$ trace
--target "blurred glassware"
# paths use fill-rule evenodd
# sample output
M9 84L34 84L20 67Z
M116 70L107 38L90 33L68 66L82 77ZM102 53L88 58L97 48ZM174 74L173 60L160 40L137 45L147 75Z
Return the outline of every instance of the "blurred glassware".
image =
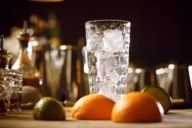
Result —
M192 89L192 65L189 65L188 68L190 80L191 87Z
M31 38L31 36L28 32L27 30L28 26L26 21L25 20L23 30L20 34L18 38L19 41L21 46L19 55L17 59L13 65L12 64L12 69L21 71L23 74L23 86L31 86L35 88L41 92L43 88L42 85L42 83L39 72L38 71L36 68L32 59L32 50L29 46L29 42Z
M11 28L11 32L10 32L11 34L9 36L5 37L4 44L4 49L6 49L12 53L13 55L13 57L10 63L11 66L13 62L14 63L17 58L19 54L20 45L18 40L17 37L21 30L22 29L15 26Z
M175 67L175 66L174 64L170 64L165 68L160 68L156 70L156 73L159 86L164 89L168 94L171 86L171 82L173 81L173 71Z
M4 38L5 37L1 36L0 41L0 85L1 83L0 88L1 88L0 95L1 103L0 108L4 110L5 110L5 108L4 109L2 108L3 106L6 107L6 110L6 111L13 112L13 111L18 112L21 110L21 98L22 80L22 74L21 72L10 69L9 70L10 61L13 57L13 55L7 50L3 48L4 42ZM2 105L4 103L7 105Z
M58 48L53 48L45 53L45 73L44 80L45 88L44 88L46 93L45 95L51 96L63 101L65 100L69 100L74 101L88 93L87 92L87 86L86 79L83 72L83 63L82 59L81 50L82 49L77 46L67 45L62 45Z
M9 69L10 60L13 58L13 54L12 54L7 50L3 48L4 46L4 37L5 36L1 35L0 40L0 68L3 69Z
M51 14L50 12L48 16L47 27L47 34L49 41L50 46L53 48L58 48L62 43L61 37L62 37L60 29L61 28L59 22L55 13L53 11Z
M11 78L6 76L6 70L4 69L0 69L0 116L2 116L6 115L9 110L10 98L12 91L13 93L12 87L14 83L14 82L13 78Z
M6 107L6 111L9 112L20 112L21 110L21 96L22 86L23 74L21 72L10 69L5 69L1 68L0 71L0 102L3 103L4 101ZM1 106L0 104L0 109L2 109Z
M56 48L45 52L45 69L43 78L44 84L44 95L47 96L51 96L53 97L61 100L63 93L65 93L66 89L62 89L60 88L60 84L61 80L66 80L61 78L62 68L64 64L64 57L65 53L62 52L62 50ZM62 94L59 92L57 91L61 91L62 93Z
M23 74L20 72L15 70L9 69L0 69L1 74L0 75L1 76L3 81L5 81L4 83L6 84L8 91L7 90L9 99L8 106L8 111L11 112L20 112L21 110L21 102L22 88Z
M135 68L129 67L128 72L128 91L139 91L143 89L146 85L145 84L145 70L141 68Z
M190 67L187 66L189 65L174 64L170 64L166 67L157 69L156 71L157 79L158 77L158 82L159 86L160 86L169 94L172 99L173 103L173 106L171 107L188 107L192 105L192 89L190 81Z

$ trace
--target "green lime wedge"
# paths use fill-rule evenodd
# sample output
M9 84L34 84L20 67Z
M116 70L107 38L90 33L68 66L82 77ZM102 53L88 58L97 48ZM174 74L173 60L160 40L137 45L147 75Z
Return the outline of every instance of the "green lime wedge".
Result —
M158 101L160 102L164 110L165 115L169 110L171 107L171 99L167 92L165 90L158 86L147 86L141 90L141 92L150 94L151 95Z
M57 100L53 98L49 97L44 97L40 99L36 104L33 109L33 115L34 119L39 120L65 120L65 110L62 104Z

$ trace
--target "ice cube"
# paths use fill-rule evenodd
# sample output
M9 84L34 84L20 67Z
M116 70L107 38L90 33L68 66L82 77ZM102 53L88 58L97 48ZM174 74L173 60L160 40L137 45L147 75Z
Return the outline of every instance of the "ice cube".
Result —
M103 44L102 37L101 37L98 35L94 33L95 34L89 34L91 35L87 36L87 50L93 52L99 51L99 50L103 49Z
M116 29L113 30L109 29L110 30L105 30L103 36L104 34L103 38L104 46L104 50L107 52L118 52L122 50L124 42L123 39L122 32L120 30Z
M96 55L97 59L97 63L96 63L98 74L102 75L111 74L113 72L115 65L115 61L116 61L113 55L114 54L102 52L97 52Z
M116 93L116 89L115 89L111 86L104 86L100 87L100 88L98 93L104 95L109 98L115 101L116 101L121 98L122 98L122 94L118 94Z

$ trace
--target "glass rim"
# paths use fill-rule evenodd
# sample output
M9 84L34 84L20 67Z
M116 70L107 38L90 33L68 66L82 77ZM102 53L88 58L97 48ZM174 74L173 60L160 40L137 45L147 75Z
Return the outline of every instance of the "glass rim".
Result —
M85 24L95 23L99 22L97 23L102 22L116 22L129 23L130 25L131 22L127 20L115 19L101 19L97 20L90 20L85 22Z

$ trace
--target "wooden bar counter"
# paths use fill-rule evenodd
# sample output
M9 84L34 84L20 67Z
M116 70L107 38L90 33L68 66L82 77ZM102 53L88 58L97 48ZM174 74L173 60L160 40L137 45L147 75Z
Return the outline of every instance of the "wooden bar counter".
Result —
M162 122L158 123L115 123L109 120L107 121L101 120L97 121L89 120L75 120L71 118L70 112L70 108L66 108L67 120L65 121L44 121L34 120L32 114L32 110L24 110L20 113L14 114L8 114L8 115L4 117L0 117L0 128L192 128L192 109L184 109L170 110L168 114L165 115Z

